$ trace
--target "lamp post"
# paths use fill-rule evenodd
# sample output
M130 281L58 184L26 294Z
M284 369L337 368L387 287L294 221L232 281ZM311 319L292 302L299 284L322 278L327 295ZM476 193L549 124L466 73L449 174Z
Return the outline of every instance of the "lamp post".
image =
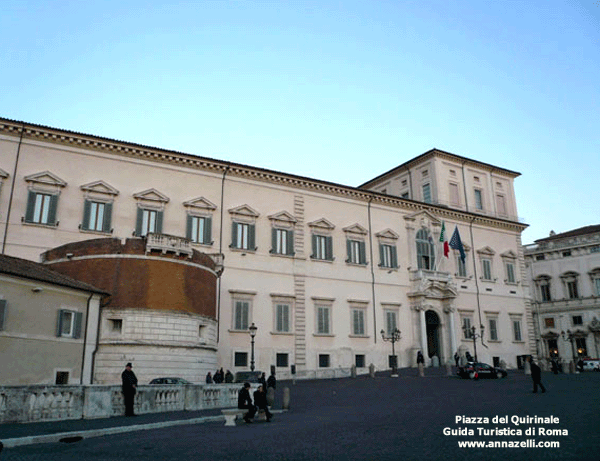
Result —
M483 326L485 325L480 325L480 333L477 333L477 329L474 325L469 328L463 325L463 329L467 338L470 335L473 340L474 350L474 356L475 362L478 362L476 344L476 340L483 337L485 327Z
M395 343L401 339L401 333L399 329L395 328L390 334L390 335L386 337L385 332L382 328L381 333L383 341L392 342L392 377L398 377L397 366L397 358L395 354Z
M249 328L248 327L251 338L251 357L250 368L252 372L255 370L254 346L255 337L257 332L257 328L253 321L253 323L252 323Z

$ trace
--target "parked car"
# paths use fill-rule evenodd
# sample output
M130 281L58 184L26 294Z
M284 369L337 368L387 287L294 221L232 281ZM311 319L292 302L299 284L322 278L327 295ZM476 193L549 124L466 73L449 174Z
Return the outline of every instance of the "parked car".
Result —
M187 384L192 384L192 383L185 379L178 377L163 377L159 378L156 378L152 380L151 380L149 384L153 385L158 384L169 384L167 385L180 384L182 385Z
M586 371L596 371L600 372L600 360L596 359L591 360L587 359L588 360L583 360L583 370Z
M240 383L246 382L253 383L258 383L258 380L262 374L262 372L260 371L241 371L243 372L239 372L235 373L235 381L233 382Z
M507 377L507 371L501 368L491 366L485 363L475 362L468 362L463 366L459 367L457 373L460 377L465 378L475 379L484 378L503 378Z

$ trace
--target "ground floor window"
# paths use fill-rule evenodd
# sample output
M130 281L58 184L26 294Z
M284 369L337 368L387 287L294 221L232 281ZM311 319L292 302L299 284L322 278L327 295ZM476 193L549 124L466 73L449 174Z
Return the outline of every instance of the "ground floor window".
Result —
M356 368L364 368L365 366L365 355L361 354L357 354L356 356L355 354L355 364Z
M288 367L289 361L289 354L285 353L277 353L276 356L276 366L279 367Z
M558 343L557 339L550 339L548 340L548 344L549 356L552 358L558 358L559 356L558 347Z
M237 367L247 367L248 365L248 353L246 352L235 352L234 357L234 365Z
M576 338L576 348L578 356L582 357L587 356L586 339L584 338Z
M56 374L55 384L58 385L67 385L69 382L69 372L61 371L57 371Z
M389 355L388 358L388 364L389 368L393 368L391 369L397 368L397 356L393 355Z
M319 354L319 367L322 368L326 368L330 367L330 355L328 354Z

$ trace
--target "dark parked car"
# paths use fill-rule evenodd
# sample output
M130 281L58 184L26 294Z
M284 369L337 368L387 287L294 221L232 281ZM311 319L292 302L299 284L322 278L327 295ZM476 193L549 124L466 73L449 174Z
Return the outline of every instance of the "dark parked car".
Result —
M475 379L484 378L505 378L507 375L507 371L501 368L491 366L487 364L478 362L467 362L465 366L459 367L457 373L460 377L465 378Z
M235 373L235 382L238 383L248 382L251 383L258 383L258 380L262 374L262 372L258 371L242 371L244 372L239 372Z
M170 385L175 384L190 384L192 383L187 380L182 378L176 377L162 377L160 378L156 378L150 381L149 385L150 384L154 385L155 384L166 384Z

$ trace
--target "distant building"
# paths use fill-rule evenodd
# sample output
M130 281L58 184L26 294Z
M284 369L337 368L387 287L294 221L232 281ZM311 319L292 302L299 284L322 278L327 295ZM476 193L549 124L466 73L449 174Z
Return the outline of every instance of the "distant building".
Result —
M519 173L433 148L357 188L270 170L0 118L0 235L3 253L39 261L42 253L89 239L114 239L143 247L171 238L222 265L214 294L216 358L205 356L206 349L175 349L186 359L163 361L150 369L150 355L137 356L132 345L142 339L135 333L149 321L132 314L122 318L120 341L110 331L110 308L102 318L100 338L114 338L114 351L139 362L135 372L146 375L188 366L194 356L198 370L215 365L235 372L249 369L254 354L257 369L267 371L273 364L279 377L289 377L292 368L306 376L328 376L332 370L354 366L365 372L371 362L380 370L393 364L391 344L382 339L398 328L403 336L395 346L399 366L414 366L417 352L422 349L428 363L446 363L456 353L475 352L472 327L476 327L478 360L516 367L534 350L535 340L520 234L527 227L518 220L513 182ZM187 312L183 305L161 304L157 300L152 309L157 327L176 323ZM183 290L182 284L161 284L162 271L120 274L123 278L145 276L150 284L194 298L198 292ZM450 240L456 228L461 235L465 260L456 249L444 258L440 237ZM253 323L258 327L253 350L248 328ZM158 334L144 336L144 341L163 341ZM120 313L134 306L119 304ZM160 257L145 250L143 257ZM73 257L87 258L73 250ZM116 270L106 269L108 279ZM58 267L49 256L46 262Z
M600 357L600 225L592 225L558 234L551 232L549 237L537 240L533 244L525 246L525 257L528 277L532 291L534 323L537 333L538 356L549 358L557 358L568 361L575 360L581 357Z
M0 364L0 385L55 384L90 384L91 382L101 299L109 294L103 290L58 273L41 264L0 254Z

